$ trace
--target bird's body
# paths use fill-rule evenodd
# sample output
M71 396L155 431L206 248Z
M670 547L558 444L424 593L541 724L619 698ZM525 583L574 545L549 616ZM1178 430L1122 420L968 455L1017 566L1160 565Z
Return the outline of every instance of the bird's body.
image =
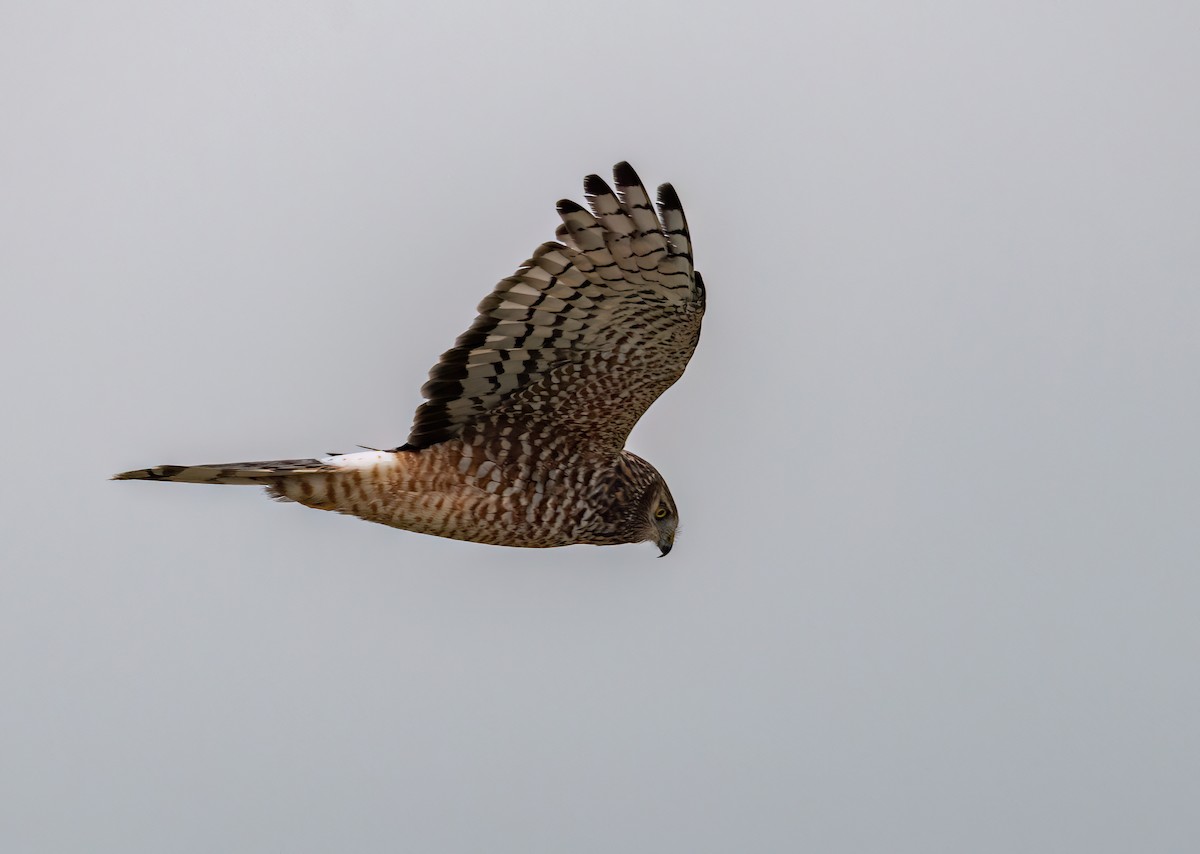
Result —
M374 451L327 458L319 461L335 469L329 472L282 477L269 483L274 496L411 531L495 545L549 547L578 543L604 544L619 541L621 495L613 487L647 464L630 454L617 458L612 465L598 466L584 459L538 455L527 462L503 462L504 457L465 444L460 440L451 440L422 451Z
M497 545L545 548L576 543L609 544L655 540L665 554L671 547L679 517L665 481L649 463L623 449L625 438L644 410L681 375L698 339L704 307L703 283L692 267L690 238L678 199L668 184L660 188L658 216L628 163L615 168L619 196L595 175L584 181L593 213L570 202L559 202L561 243L544 243L526 264L482 302L475 323L431 371L408 443L394 450L335 455L322 458L195 466L161 466L122 473L116 478L265 485L273 497L417 532Z

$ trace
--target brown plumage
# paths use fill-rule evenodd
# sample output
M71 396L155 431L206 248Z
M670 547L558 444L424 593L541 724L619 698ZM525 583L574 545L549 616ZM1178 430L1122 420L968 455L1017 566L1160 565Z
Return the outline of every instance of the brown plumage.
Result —
M655 541L665 555L672 546L679 516L666 482L650 464L622 448L631 429L650 404L683 373L698 340L706 300L702 279L693 269L691 239L678 197L670 184L659 187L657 213L633 168L623 162L614 167L616 193L596 174L584 179L590 211L568 200L559 202L559 242L541 244L531 259L480 303L475 321L430 371L407 443L396 449L310 459L143 469L118 474L115 478L265 485L274 497L418 532L490 544L527 547Z

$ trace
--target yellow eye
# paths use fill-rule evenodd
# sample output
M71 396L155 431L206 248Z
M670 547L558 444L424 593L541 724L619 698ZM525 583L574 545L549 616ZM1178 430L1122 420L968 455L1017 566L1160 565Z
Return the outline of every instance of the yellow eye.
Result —
M654 517L659 520L663 519L668 515L668 511L665 505L661 505L655 510Z

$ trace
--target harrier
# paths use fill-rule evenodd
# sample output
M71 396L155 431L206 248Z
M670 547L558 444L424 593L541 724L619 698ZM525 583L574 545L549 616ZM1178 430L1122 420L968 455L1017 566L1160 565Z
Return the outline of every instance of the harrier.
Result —
M332 455L320 458L188 466L164 465L116 474L114 479L265 486L272 497L420 533L513 547L550 547L577 544L602 545L654 541L664 556L673 548L679 513L666 482L650 463L623 449L627 436L644 411L682 375L698 341L705 304L704 284L694 268L689 232L679 198L669 183L658 188L657 211L632 167L623 161L614 167L615 191L597 174L583 181L590 211L567 199L559 202L558 242L543 243L514 275L505 279L480 303L475 321L430 371L407 443L392 450Z

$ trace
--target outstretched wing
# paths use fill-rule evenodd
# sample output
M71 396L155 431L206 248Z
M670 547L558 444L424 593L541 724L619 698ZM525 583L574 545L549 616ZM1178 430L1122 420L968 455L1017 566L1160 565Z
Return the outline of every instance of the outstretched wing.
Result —
M596 451L620 451L631 428L655 399L681 376L698 341L705 300L702 278L693 270L692 245L678 196L669 183L659 187L657 213L633 168L623 161L614 168L616 193L597 174L586 177L584 185L591 212L568 200L558 202L560 243L544 243L511 278L504 279L479 306L476 320L431 370L406 448L421 449L469 432L542 436L579 435Z

